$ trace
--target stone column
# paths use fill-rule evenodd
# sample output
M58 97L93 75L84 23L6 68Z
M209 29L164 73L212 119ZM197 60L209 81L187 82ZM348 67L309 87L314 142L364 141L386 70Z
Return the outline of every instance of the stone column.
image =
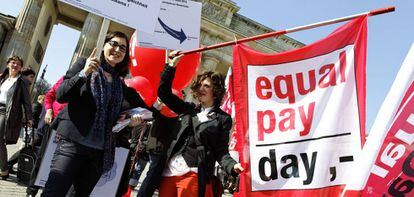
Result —
M201 73L205 71L215 71L220 61L215 57L211 55L207 54L203 54L202 59L202 66L199 70L198 73Z
M72 58L71 65L79 58L82 57L89 57L92 51L96 46L96 42L97 42L101 26L104 18L91 13L89 13L85 20L76 48L74 54Z
M8 43L9 43L6 49L4 49L0 55L1 69L4 69L5 66L4 63L9 56L14 55L18 55L26 62L31 48L30 43L35 30L40 13L44 0L26 0L23 8L20 12L16 23L15 28Z

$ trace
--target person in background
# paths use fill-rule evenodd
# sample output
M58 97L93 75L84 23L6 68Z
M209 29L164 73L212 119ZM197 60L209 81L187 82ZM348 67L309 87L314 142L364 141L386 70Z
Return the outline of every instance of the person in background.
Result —
M13 56L7 59L7 68L0 77L0 149L0 160L1 178L4 180L8 178L9 174L7 162L7 153L6 144L16 144L20 134L23 117L23 107L24 109L25 117L27 121L27 127L31 127L33 123L32 112L30 101L29 86L29 81L21 75L21 70L23 66L23 62L21 58L17 56Z
M51 134L50 125L55 118L58 114L68 103L60 103L56 101L56 91L60 85L63 81L64 77L61 77L52 87L45 95L41 114L39 118L39 122L36 130L35 137L35 145L41 144L40 145L38 157L38 161L41 161L43 157L46 150L49 138ZM37 162L30 181L28 186L26 190L27 197L36 196L40 187L34 184L40 167L41 162Z
M131 143L130 148L133 153L134 153L133 158L132 166L131 167L132 169L130 174L129 185L130 189L131 189L135 188L138 184L140 178L148 162L148 155L146 151L146 149L143 143L142 142L147 139L143 138L147 138L146 133L150 129L151 125L152 124L148 123L145 122L133 128L131 134Z
M145 150L144 142L151 124L151 121L145 121L140 124L132 128L131 127L127 128L130 134L129 139L129 153L128 157L120 183L118 187L117 195L115 196L129 197L134 187L137 186L140 177L148 161L148 156Z
M39 95L37 101L32 105L33 119L33 123L32 128L37 128L42 107L44 96L45 95ZM15 174L17 173L13 168L14 165L18 162L18 158L20 154L20 150L16 152L9 158L9 159L7 163L10 175L11 174ZM29 136L23 138L23 140L24 140L28 139L29 143L31 139L31 133L28 133ZM40 144L35 142L34 141L34 145L37 146ZM34 132L32 131L31 131L29 132ZM21 148L22 149L24 146Z
M36 74L31 67L23 67L21 71L21 74L26 77L26 78L29 82L29 86L30 86L35 82L35 78Z
M89 196L102 174L111 170L114 160L116 138L112 130L121 112L121 106L124 100L128 102L131 108L138 107L143 107L147 108L145 102L135 90L126 86L121 79L129 72L129 39L124 33L118 32L107 33L104 43L103 50L100 58L95 57L96 48L87 59L81 58L76 61L67 72L62 83L57 90L57 101L63 103L67 102L69 104L58 114L57 121L53 121L52 128L57 131L58 143L53 158L49 175L42 196L51 197L65 196L72 184L77 196ZM130 118L134 122L142 122L140 115L135 115Z
M232 120L230 116L219 108L219 106L225 93L224 78L222 75L212 72L205 72L198 76L191 86L193 96L198 102L198 104L183 101L172 93L172 83L176 69L175 67L179 60L184 55L178 55L178 51L173 51L169 55L168 61L162 74L158 90L158 96L164 104L168 106L171 110L180 115L178 135L169 148L167 155L168 161L163 173L163 177L160 184L159 195L164 197L173 196L216 196L212 183L216 161L225 169L227 173L237 175L243 171L241 164L232 159L228 151L229 133L232 126Z
M37 128L39 123L42 110L45 97L45 95L39 95L37 98L36 102L32 104L33 122L32 128Z
M30 85L33 84L35 77L35 72L29 67L23 67L21 70L21 75L27 79L29 83L28 82L29 87L28 87L30 90ZM20 150L19 150L12 155L7 162L8 167L10 175L11 174L15 174L17 173L13 168L14 165L18 162L18 158L20 154ZM35 110L40 106L40 110L41 110L42 103L41 102L38 106L38 102L35 102L32 106L32 111L33 123L32 127L35 128L37 127L38 119L41 111L39 111ZM26 140L30 141L31 135L31 133L28 133L29 136L25 136L25 134L24 133L23 139L26 143ZM23 123L27 120L23 119ZM24 146L20 147L23 148Z
M160 113L161 108L165 105L158 99L153 106L154 108L153 114L154 120L150 130L149 138L155 138L155 140L151 140L155 145L148 144L148 149L150 164L144 180L139 189L137 197L153 196L155 190L159 188L159 184L161 180L163 170L167 160L167 152L173 139L176 137L178 129L177 131L176 126L178 121L178 117L167 117Z
M60 103L56 101L56 93L58 88L62 83L64 79L64 77L61 77L52 87L48 92L46 95L44 105L46 112L44 119L45 123L49 125L51 124L54 119L55 118L56 118L59 113L67 104L68 103Z

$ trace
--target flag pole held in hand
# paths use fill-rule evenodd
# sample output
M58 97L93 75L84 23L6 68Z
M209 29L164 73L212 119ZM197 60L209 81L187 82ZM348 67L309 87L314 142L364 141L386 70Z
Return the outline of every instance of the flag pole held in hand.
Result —
M294 32L310 29L317 27L333 24L341 22L346 21L362 16L366 15L369 16L373 16L386 13L395 11L395 6L390 6L392 7L387 7L378 9L371 11L353 15L324 21L311 24L292 28L284 30L280 30L251 37L245 38L238 40L226 42L214 45L202 47L197 49L186 51L179 53L180 54L188 54L205 51L214 49L233 45L241 43L253 41L267 38L281 35Z

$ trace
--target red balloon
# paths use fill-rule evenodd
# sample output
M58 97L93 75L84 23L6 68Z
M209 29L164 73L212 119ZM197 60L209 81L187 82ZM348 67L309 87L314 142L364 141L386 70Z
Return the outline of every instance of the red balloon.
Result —
M200 63L200 53L194 53L185 55L184 56L178 63L174 79L172 86L172 88L177 90L181 90L189 84L196 73L198 66Z
M165 50L159 49L145 48L137 46L136 35L136 31L131 38L130 43L130 53L131 61L130 70L132 76L142 76L148 79L154 89L155 94L159 84L161 72L164 70L165 62ZM194 76L200 63L200 53L195 53L186 55L182 58L178 64L175 76L172 87L174 89L181 90L189 84Z
M165 105L164 104L160 111L161 114L167 117L168 117L172 118L177 116L178 115L169 108ZM182 99L183 99L183 95L181 91L178 91L174 89L172 89L172 93Z
M131 87L135 89L140 95L142 99L143 99L147 106L152 106L155 101L156 98L151 84L149 81L149 80L144 77L138 76L136 76L131 79L125 79L125 84L129 87Z

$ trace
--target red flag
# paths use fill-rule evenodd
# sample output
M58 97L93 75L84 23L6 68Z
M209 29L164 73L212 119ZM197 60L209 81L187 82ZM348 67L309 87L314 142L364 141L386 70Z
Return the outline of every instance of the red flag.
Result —
M413 181L414 173L413 163L414 155L414 84L413 82L406 94L398 113L395 117L390 129L389 130L372 169L366 186L363 192L363 196L386 196L390 195L395 196L409 196L414 195L414 183Z
M376 195L394 195L399 192L395 192L396 188L402 193L407 193L407 195L413 195L413 193L408 194L413 189L414 185L412 181L401 180L398 178L407 178L404 174L404 170L400 167L403 160L409 158L407 155L413 149L412 145L405 143L405 141L410 141L411 135L406 135L403 139L400 134L405 133L412 134L414 131L406 128L411 122L406 118L408 111L412 110L412 105L410 100L414 90L414 44L413 44L404 61L382 105L372 126L367 142L366 142L360 155L358 155L354 164L354 180L349 182L346 187L345 196ZM392 184L397 182L400 180L398 184Z
M220 107L222 110L231 115L232 119L233 118L235 117L234 100L233 80L232 70L231 67L230 67L226 76L225 82L226 86L226 92L224 97L223 98L223 102L221 106Z
M360 152L365 134L365 87L366 17L360 17L342 26L324 39L302 48L277 54L266 54L255 51L243 45L236 45L233 49L233 87L236 113L237 140L241 162L246 171L241 176L238 196L284 196L288 195L339 196L351 171L350 167L356 154Z
M235 118L235 113L234 98L233 77L232 71L231 67L230 67L226 76L225 82L226 86L226 93L223 99L223 102L220 108L227 113L231 115L231 116L234 122ZM238 161L239 161L238 149L237 144L237 133L235 128L235 124L233 124L232 132L231 133L229 143L229 152L234 159Z

